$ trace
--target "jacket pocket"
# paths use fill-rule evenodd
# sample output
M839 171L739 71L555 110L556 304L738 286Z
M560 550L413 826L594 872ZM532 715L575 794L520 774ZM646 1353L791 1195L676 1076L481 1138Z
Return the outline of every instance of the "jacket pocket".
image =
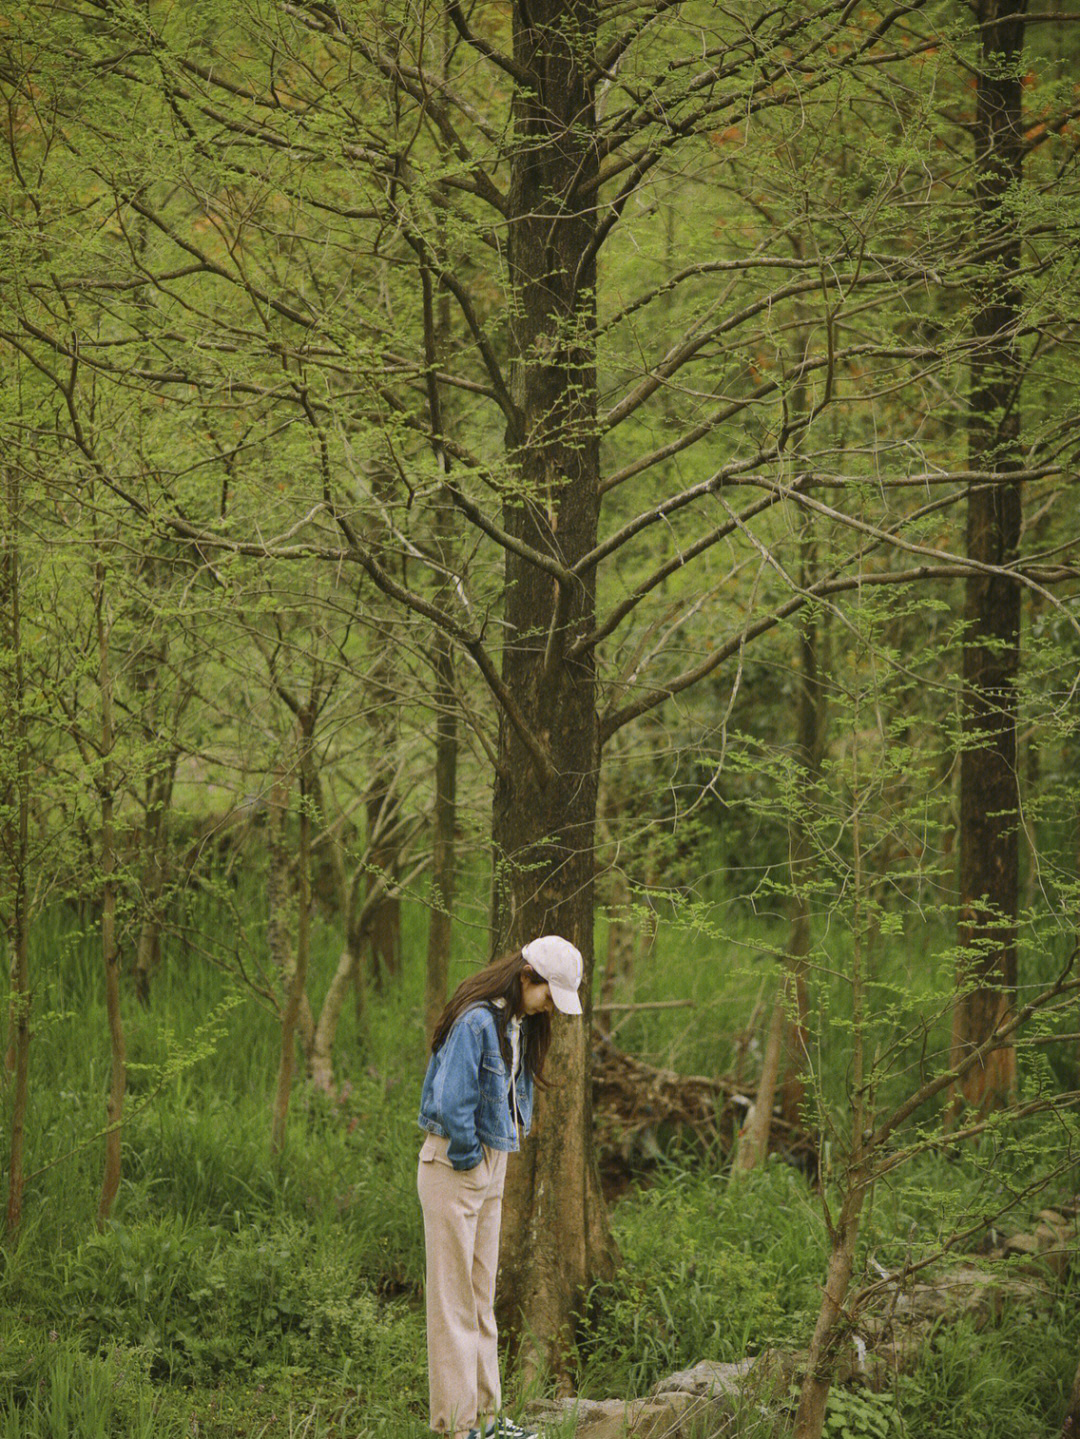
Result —
M485 1095L494 1100L503 1099L507 1093L509 1078L506 1067L501 1058L494 1056L484 1055L481 1061L480 1072L481 1089Z

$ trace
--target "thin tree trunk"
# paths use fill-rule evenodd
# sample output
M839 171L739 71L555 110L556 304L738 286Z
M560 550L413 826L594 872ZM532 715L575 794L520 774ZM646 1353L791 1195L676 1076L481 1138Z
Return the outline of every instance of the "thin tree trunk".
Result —
M596 582L591 568L564 589L550 574L517 553L506 552L506 635L501 676L512 704L547 750L539 757L502 708L493 810L494 868L493 927L498 951L544 933L560 933L579 947L584 958L583 1020L556 1019L548 1066L552 1083L538 1094L536 1121L520 1162L507 1171L499 1299L504 1323L519 1341L526 1380L544 1369L566 1375L572 1311L585 1286L613 1260L592 1143L589 1038L593 965L594 843L599 755L595 667L591 652L566 663L565 644L593 624ZM524 78L513 100L518 147L511 160L506 253L514 295L511 311L511 459L521 478L523 497L508 501L503 525L522 542L571 566L596 543L599 509L599 454L596 433L594 205L586 201L598 162L591 138L595 121L588 67L597 27L594 1L539 0L527 6L514 6L514 63Z
M792 889L792 914L786 958L787 973L777 993L767 1036L758 1090L741 1135L736 1157L736 1168L745 1172L763 1164L767 1155L782 1058L785 1066L779 1089L782 1116L788 1124L798 1125L804 1097L803 1075L807 1040L807 997L806 976L811 943L811 914L808 887L813 850L808 831L808 818L797 804L789 825L789 870ZM816 624L809 607L800 616L796 724L796 762L805 781L801 786L805 793L817 769L820 750L819 705L816 660ZM814 549L808 544L801 559L800 585L812 583Z
M330 860L338 895L338 910L345 928L345 942L306 1047L309 1078L327 1093L333 1092L333 1050L341 1013L350 988L355 985L357 996L363 996L363 952L365 913L362 919L358 914L361 875L355 874L350 885L337 838L330 838ZM324 830L327 826L327 810L319 771L312 765L313 800ZM300 1020L303 1026L303 1006Z
M1017 984L1016 955L1019 796L1016 769L1016 680L1019 666L1020 590L1016 583L994 574L974 573L966 581L963 730L960 776L960 895L958 993L953 1015L952 1058L954 1065L988 1036L1011 1008ZM1025 3L978 0L982 58L977 80L976 132L976 197L980 219L988 235L1001 231L1005 237L989 263L990 275L980 277L982 303L975 316L969 431L969 463L976 470L1007 470L1018 464L1020 360L1015 341L1020 308L1016 277L1020 255L1010 214L1011 194L1021 179L1023 150L1021 73ZM986 565L1008 565L1020 540L1021 487L1010 484L971 489L968 500L968 556ZM1015 1082L1015 1049L1004 1045L971 1071L953 1098L956 1110L965 1103L980 1114L1007 1102Z
M285 1149L288 1113L295 1063L296 1033L303 1003L306 998L306 985L310 947L311 851L312 751L314 720L313 706L303 709L298 718L299 742L300 807L298 847L298 907L295 963L286 979L281 1026L281 1044L273 1113L271 1152L279 1157Z
M865 1194L862 1170L856 1167L849 1175L839 1217L832 1227L830 1250L824 1293L807 1358L807 1372L801 1388L792 1439L821 1439L828 1396L835 1371L839 1348L847 1328L845 1304L851 1281L860 1220Z
M401 965L401 924L400 901L395 883L399 856L395 837L399 832L399 800L386 781L386 767L378 759L379 772L368 793L366 802L370 890L382 896L373 911L367 932L371 953L372 973L378 986L399 974ZM380 755L392 752L396 742L396 725L385 714L376 725L377 738L374 748ZM382 685L387 711L395 704L390 685Z
M606 868L607 945L598 1011L613 1003L619 986L632 983L638 936L630 919L631 891L624 867L620 862L618 838L619 806L612 789L601 777L600 795L598 799L598 817L600 852L611 856Z
M808 1013L807 975L812 941L810 887L814 854L809 818L801 808L793 817L789 838L789 867L793 890L791 924L787 952L785 1062L780 1091L780 1115L789 1125L799 1124L805 1092L804 1076L807 1053ZM818 774L823 744L823 690L818 679L818 625L811 607L803 610L799 624L799 669L796 717L796 757L805 777L807 792ZM800 583L808 587L815 572L816 549L812 542L805 548L801 560Z
M806 1373L801 1388L792 1439L822 1439L828 1395L833 1380L840 1346L849 1326L845 1304L852 1276L862 1208L871 1186L874 1159L866 1147L867 1126L873 1122L865 1090L865 1035L864 946L866 935L863 898L864 872L861 839L858 745L853 743L852 829L854 907L852 918L852 1042L849 1159L838 1217L834 1224L825 1210L831 1246L824 1291L807 1359ZM858 709L852 731L858 736Z
M782 986L774 1002L764 1051L761 1075L755 1099L749 1110L738 1141L734 1164L734 1173L749 1172L763 1164L767 1156L771 1126L772 1110L784 1041L787 1018Z
M425 1033L430 1036L447 1001L455 877L456 782L458 749L457 712L452 644L443 630L435 630L433 661L436 716L435 755L435 790L432 845L432 878L425 983ZM442 439L447 422L444 397L440 394L436 367L450 340L450 296L442 290L436 305L429 271L424 271L424 311L429 411L437 463L444 477L450 474L450 462ZM436 587L435 602L445 608L450 599L454 530L452 495L445 484L436 500L433 543L442 567L442 577ZM444 12L442 41L443 73L452 47L448 17Z
M293 941L291 862L286 840L285 822L289 801L289 785L282 771L277 771L272 779L268 815L267 942L268 954L280 978L286 1005L294 982L296 966L296 954ZM315 1026L306 992L301 994L297 1024L305 1051L310 1050Z
M4 732L12 771L4 780L10 797L4 839L7 899L7 925L10 945L9 1042L6 1067L14 1076L12 1104L6 1231L9 1236L16 1232L21 1220L24 1178L25 1127L28 1099L31 994L29 982L27 888L29 793L29 759L22 647L20 579L20 486L14 465L6 470L5 517L0 585L3 591L3 621L5 634Z
M368 897L375 898L366 935L370 950L372 979L379 988L401 972L401 909L396 882L399 873L400 801L398 794L398 698L394 681L395 647L389 634L382 636L367 675L370 776L365 799ZM383 464L371 465L372 493L390 502L395 480ZM381 554L387 564L394 562L377 534L370 541L374 553Z
M120 1005L119 955L116 940L116 850L114 826L112 682L109 652L109 628L106 615L106 568L100 557L96 564L95 600L101 704L101 770L99 784L102 829L101 840L102 895L101 933L107 1017L110 1037L111 1059L110 1087L107 1103L107 1124L104 1173L97 1215L97 1226L102 1228L110 1216L120 1182L122 1165L121 1126L126 1085L126 1044Z
M426 1033L430 1036L447 1001L455 875L456 778L457 758L457 722L452 651L441 632L435 638L435 699L437 706L435 756L435 793L432 847L432 879L427 952L425 999Z
M177 753L171 752L154 767L148 779L142 849L142 914L134 968L135 989L138 1000L144 1006L149 1006L151 978L160 961L160 943L167 864L168 813L170 808L177 761Z
M347 942L341 953L314 1027L308 1058L308 1073L313 1083L328 1093L334 1089L332 1052L340 1017L349 988L353 982L355 969L361 958L360 949Z

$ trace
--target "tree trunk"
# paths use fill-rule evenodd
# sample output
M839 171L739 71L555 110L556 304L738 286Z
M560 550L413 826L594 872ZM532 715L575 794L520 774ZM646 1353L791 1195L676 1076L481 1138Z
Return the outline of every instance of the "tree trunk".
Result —
M341 951L336 968L313 1030L308 1056L308 1072L313 1084L329 1093L334 1090L332 1052L341 1012L361 954L348 943Z
M13 466L6 471L3 547L0 557L0 589L2 593L2 621L4 629L3 694L5 761L4 789L6 793L4 835L6 922L10 946L9 1041L5 1067L14 1076L6 1222L7 1235L15 1235L21 1220L24 1174L25 1123L27 1110L31 995L29 986L27 884L29 797L29 760L21 628L20 565L20 489L17 469Z
M401 972L401 907L395 883L398 876L400 821L398 742L398 716L399 700L394 679L395 646L390 633L383 634L367 674L369 750L369 779L365 799L368 897L373 901L367 933L372 977L379 988ZM396 479L382 463L369 466L372 493L390 504ZM393 565L392 554L383 543L382 531L375 533L370 539L371 549L387 563ZM357 993L358 1018L361 996Z
M281 1025L281 1045L272 1121L271 1150L276 1157L284 1153L295 1056L296 1033L303 1003L306 999L306 983L310 948L311 856L312 749L315 711L310 707L302 711L298 719L299 737L300 808L298 848L298 908L295 962L284 976L284 1002ZM311 1015L307 1009L307 1025L311 1027Z
M435 699L437 706L435 750L435 793L432 844L432 875L425 990L425 1014L426 1032L429 1038L447 1001L455 873L456 778L457 756L457 723L452 652L449 643L440 632L435 638Z
M365 993L363 955L365 931L372 901L370 894L362 906L359 901L363 875L357 871L350 884L346 882L342 866L340 877L342 898L341 909L345 924L345 942L329 987L320 1009L308 1055L309 1074L314 1083L328 1092L333 1088L332 1051L340 1016L350 984L355 984L357 997L362 1006Z
M112 683L109 655L109 628L106 617L106 568L100 557L96 565L95 600L101 706L101 770L100 774L102 903L101 924L102 953L105 975L106 1008L110 1038L111 1064L110 1088L107 1103L107 1124L104 1173L97 1215L97 1225L101 1229L109 1218L121 1179L121 1126L126 1085L126 1045L120 1006L119 954L116 939L116 851L114 827Z
M608 912L606 953L599 1002L596 1008L601 1013L614 1001L620 984L626 986L632 982L638 941L636 928L630 917L631 892L625 869L620 860L620 848L618 831L620 808L612 787L601 778L601 792L598 801L600 853L611 858L605 864L605 904Z
M811 943L811 903L808 887L812 878L813 847L806 815L800 808L793 817L789 835L789 868L793 890L791 924L787 954L788 974L786 985L785 1065L780 1090L780 1114L787 1124L799 1125L805 1091L803 1078L807 1054L808 1010L807 975ZM800 615L796 721L796 758L808 786L818 775L823 743L822 689L818 681L816 617L809 606ZM811 543L802 556L800 582L806 588L813 580L816 551Z
M1015 581L975 572L966 581L960 813L960 892L958 994L953 1016L952 1059L954 1065L990 1034L1011 1006L1017 982L1016 957L1019 792L1016 771L1016 679L1019 666L1020 590ZM968 456L972 469L1004 471L1018 465L1020 358L1015 343L1020 304L1016 276L1020 255L1010 210L1011 195L1021 180L1023 148L1021 89L1024 3L1000 5L998 0L978 0L982 56L977 82L976 135L976 197L980 219L988 237L999 231L1003 237L983 277L974 326ZM1021 513L1020 485L972 486L968 501L967 538L969 558L1000 567L1011 562L1019 542ZM980 1114L1006 1103L1015 1081L1015 1050L1005 1045L969 1073L953 1099L957 1109L965 1103Z
M798 1125L804 1097L803 1075L807 1044L807 994L806 977L811 941L811 912L808 888L813 850L805 814L796 804L789 825L789 870L792 889L791 925L786 959L787 973L775 999L755 1102L747 1116L736 1157L736 1169L747 1171L763 1164L768 1152L773 1106L779 1089L782 1116L788 1124ZM800 616L796 717L796 762L807 787L816 774L820 752L819 696L816 662L816 624L809 606ZM813 546L809 545L801 560L800 584L805 588L812 582ZM784 1061L783 1081L778 1085L782 1057Z
M761 1075L754 1102L751 1106L739 1137L734 1164L734 1173L748 1172L763 1164L767 1155L771 1126L772 1110L780 1064L787 1018L783 984L775 999L764 1051Z
M434 698L436 709L435 761L435 791L432 844L432 877L425 985L425 1033L430 1037L447 1002L455 873L456 782L458 747L453 648L448 635L439 628L433 639ZM451 341L450 298L444 289L435 303L430 272L424 271L424 313L425 355L428 365L428 399L436 462L445 477L451 468L443 440L448 418L437 378L437 367ZM451 599L454 538L454 510L451 490L444 484L435 506L433 544L442 568L435 590L435 602L443 608ZM444 79L452 48L449 17L443 12L442 61ZM440 232L440 252L445 240Z
M849 1161L844 1176L839 1215L834 1224L826 1206L825 1215L831 1243L824 1293L807 1358L806 1373L801 1386L792 1439L821 1439L829 1391L834 1377L839 1349L851 1323L845 1305L853 1271L862 1209L874 1175L874 1154L867 1147L867 1131L872 1129L873 1117L865 1085L865 945L868 929L864 914L864 871L861 836L858 748L853 744L852 823L852 876L853 888L851 992L852 996L852 1048L849 1096L850 1134ZM858 706L851 726L853 738L859 733Z
M848 1324L844 1307L852 1276L861 1212L865 1193L860 1170L849 1175L840 1215L832 1233L825 1289L807 1359L807 1372L801 1388L792 1439L821 1439L827 1402L840 1346L847 1332Z
M134 973L136 995L142 1005L149 1006L151 978L160 961L160 944L167 865L168 820L177 761L176 752L170 752L152 769L147 782L145 819L142 836L142 877L141 892L143 913L139 931Z
M552 1083L538 1095L535 1125L521 1161L507 1173L500 1306L519 1342L526 1377L546 1366L565 1376L571 1309L585 1286L610 1260L610 1242L592 1146L589 1045L593 963L594 843L599 753L595 671L591 653L569 664L563 658L566 641L592 626L596 591L591 569L564 590L547 571L508 550L506 564L506 642L501 673L509 698L550 757L547 772L503 709L493 811L494 874L493 927L498 951L544 933L559 933L580 947L584 960L583 1019L555 1019L547 1076ZM507 255L512 285L512 394L520 419L511 457L519 476L521 497L508 503L504 524L515 537L571 566L596 543L599 507L595 358L595 263L586 257L596 229L593 206L574 200L575 184L586 193L597 162L590 141L595 116L586 69L595 39L594 3L541 0L514 11L514 61L529 83L517 86L514 105L518 148L512 160Z
M372 973L378 986L401 972L401 925L400 902L395 885L398 863L399 803L391 785L386 781L386 771L393 769L392 761L385 763L380 758L376 761L377 773L366 799L370 895L379 897L372 911L367 933L371 954ZM375 722L375 748L380 755L391 755L396 742L396 727L391 718L392 708L387 708ZM391 707L394 702L387 698L386 705ZM390 690L387 685L384 692L389 696Z

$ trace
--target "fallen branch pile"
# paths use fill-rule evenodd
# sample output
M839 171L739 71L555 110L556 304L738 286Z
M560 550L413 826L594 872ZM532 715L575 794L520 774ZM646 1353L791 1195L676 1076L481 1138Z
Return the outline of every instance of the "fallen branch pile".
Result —
M594 1030L593 1059L593 1098L596 1145L603 1166L630 1169L659 1157L670 1139L691 1137L707 1146L719 1145L724 1152L731 1148L754 1100L755 1088L725 1076L682 1075L672 1070L656 1068L617 1047L608 1037ZM769 1148L802 1167L816 1166L816 1149L811 1135L774 1114Z

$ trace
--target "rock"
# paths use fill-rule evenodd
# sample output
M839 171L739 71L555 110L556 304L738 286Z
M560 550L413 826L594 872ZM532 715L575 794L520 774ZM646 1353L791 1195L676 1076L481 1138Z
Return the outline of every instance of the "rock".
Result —
M1067 1242L1066 1237L1061 1230L1045 1222L1039 1224L1035 1231L1035 1237L1040 1243L1040 1247L1044 1249L1054 1248L1059 1249Z
M1019 1233L1010 1236L1005 1242L1004 1249L1006 1254L1024 1254L1035 1255L1039 1253L1041 1246L1035 1235Z
M690 1439L693 1431L700 1429L702 1401L689 1394L673 1393L657 1397L627 1402L617 1399L598 1401L563 1399L554 1406L556 1417L576 1416L575 1439Z
M1072 1231L1074 1227L1058 1210L1045 1209L1039 1212L1038 1218L1058 1231Z
M703 1361L692 1367L672 1375L660 1382L653 1392L658 1395L679 1393L701 1396L716 1396L733 1397L738 1393L740 1383L751 1370L756 1362L756 1358L746 1358L735 1363L721 1363L713 1361Z

